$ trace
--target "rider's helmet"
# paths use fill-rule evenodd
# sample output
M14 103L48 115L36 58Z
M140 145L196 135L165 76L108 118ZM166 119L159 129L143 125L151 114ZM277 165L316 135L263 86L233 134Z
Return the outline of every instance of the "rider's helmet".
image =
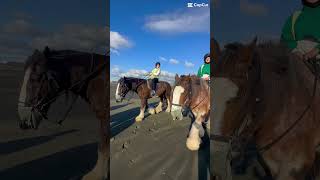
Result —
M210 57L210 53L208 53L204 55L204 63L206 63L207 65L206 58L209 57Z
M159 65L160 66L161 65L160 62L157 62L156 61L155 66Z
M311 2L307 0L302 0L302 4L306 6L314 8L319 6L320 4L320 0L318 0L315 2Z

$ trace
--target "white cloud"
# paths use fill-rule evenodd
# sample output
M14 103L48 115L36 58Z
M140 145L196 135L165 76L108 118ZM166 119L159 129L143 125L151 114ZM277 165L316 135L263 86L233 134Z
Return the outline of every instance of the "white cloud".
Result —
M179 64L179 61L175 59L171 58L169 61L170 64Z
M50 48L57 49L71 49L92 52L97 52L105 54L106 50L108 49L107 44L108 39L107 28L105 27L99 27L91 26L80 24L68 24L63 26L61 30L53 33L47 33L47 35L43 36L36 37L30 42L30 46L33 48L41 49L45 46L49 46Z
M116 65L111 68L111 80L113 81L117 81L119 78L124 77L132 77L146 79L146 78L145 74L149 72L143 69L130 69L127 71L123 71ZM166 82L172 83L174 82L175 74L167 71L161 71L160 77L159 80L164 81L168 81Z
M82 24L65 24L60 27L56 27L54 30L42 28L33 22L33 18L23 13L14 14L14 19L0 25L0 53L17 58L12 58L8 61L24 61L29 54L35 49L42 50L46 45L51 49L59 50L64 49L70 49L79 51L92 52L103 54L106 54L106 50L109 49L109 33L108 35L109 28L107 27Z
M110 47L110 52L117 55L120 55L119 51L115 49L111 48Z
M248 1L250 0L240 0L240 9L243 13L254 16L264 16L268 14L268 9L264 4L260 3L253 3Z
M193 32L209 32L210 30L210 12L209 8L189 8L183 11L177 11L168 13L152 15L146 18L146 23L145 21L144 27L149 30L154 32L158 32L168 34L182 33Z
M122 35L118 32L112 31L110 31L110 45L111 49L118 50L124 48L128 48L132 46L132 44L126 37Z
M121 73L120 68L116 65L112 68L111 69L111 74L114 75L112 74L117 75L120 73Z
M160 55L159 60L162 61L166 62L167 60L167 59L161 56Z
M195 66L196 65L191 62L187 61L185 61L185 65L187 68L191 68Z

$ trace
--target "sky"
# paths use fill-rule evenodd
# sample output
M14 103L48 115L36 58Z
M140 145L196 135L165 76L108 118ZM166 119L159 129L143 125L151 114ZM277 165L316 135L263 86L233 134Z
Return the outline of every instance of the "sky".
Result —
M91 52L96 52L105 54L109 43L108 34L109 29L107 26L108 20L107 16L108 12L107 2L103 1L81 0L83 1L73 0L57 0L53 1L45 0L38 1L26 0L0 0L0 61L17 61L24 62L27 56L31 55L34 49L43 49L47 44L49 48L58 49L70 49Z
M210 51L210 10L209 6L188 8L186 3L191 2L201 4L203 3L208 4L209 0L199 1L191 1L181 0L177 1L167 0L158 1L152 0L148 0L126 1L125 5L123 1L111 0L110 3L110 24L111 62L111 80L117 80L121 77L126 76L146 78L142 75L154 69L154 65L158 60L161 64L161 71L160 80L173 81L175 74L196 74L198 69L203 63L203 56Z
M188 8L186 3L209 3L209 0L146 0L126 1L110 0L110 15L107 1L77 0L58 0L54 1L44 0L40 1L24 0L0 0L0 62L13 61L25 61L26 57L32 54L34 49L43 49L46 45L54 49L71 49L105 54L110 42L111 48L111 79L116 81L119 77L127 76L143 77L142 74L151 71L157 61L161 62L162 78L171 81L175 74L195 74L202 63L204 54L209 53L210 26L213 35L220 44L237 41L249 41L256 35L260 39L279 39L283 23L293 11L301 8L301 1L283 0L215 0L215 7L211 10L207 7L198 7ZM110 26L107 24L110 17Z
M248 41L252 39L256 36L261 40L279 40L282 28L282 27L289 16L296 10L301 9L301 0L228 0L215 0L215 6L211 12L211 28L213 31L213 36L219 43L223 44L236 41Z

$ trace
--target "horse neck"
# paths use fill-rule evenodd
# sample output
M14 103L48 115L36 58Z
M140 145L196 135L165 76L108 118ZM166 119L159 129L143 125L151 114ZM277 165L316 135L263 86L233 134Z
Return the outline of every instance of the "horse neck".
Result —
M209 87L203 80L200 80L200 84L198 84L192 83L191 88L192 88L191 91L192 95L191 106L196 106L200 103L206 102L207 99L209 101L210 92Z
M91 73L104 63L106 59L102 55L85 53L76 53L73 55L66 55L65 57L59 58L55 58L49 59L49 70L50 70L58 74L59 79L57 80L62 90L66 90L71 87L75 84L84 79ZM86 98L84 91L78 92L80 91L76 90L74 92ZM87 83L86 83L82 85L81 86L82 89L87 88Z
M131 87L130 85L131 89L129 90L132 90L136 92L137 92L139 87L145 80L136 78L135 78L131 80L130 83Z

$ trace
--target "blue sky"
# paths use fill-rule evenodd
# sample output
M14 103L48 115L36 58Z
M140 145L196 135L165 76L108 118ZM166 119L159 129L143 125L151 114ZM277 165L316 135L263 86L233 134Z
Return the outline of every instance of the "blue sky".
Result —
M106 1L97 1L85 0L81 1L75 0L67 0L69 1L59 0L52 1L46 0L37 1L25 0L1 0L0 5L0 61L24 61L28 55L32 54L33 50L37 48L40 49L47 45L52 48L57 49L70 49L93 52L105 53L108 44L107 33L107 19L108 10Z
M177 1L168 0L160 1L141 0L135 1L127 1L126 4L116 0L111 0L110 3L111 8L110 12L111 48L111 77L113 81L124 75L129 76L143 77L140 75L153 69L155 62L161 61L162 77L163 81L172 79L175 73L181 74L196 73L198 68L203 62L203 58L204 54L209 52L210 30L210 11L209 7L201 7L187 8L187 1L183 0ZM194 3L208 3L208 1L194 1Z
M287 18L291 15L293 11L301 8L301 0L241 0L237 1L231 0L217 0L215 8L211 11L212 21L211 28L213 28L214 36L220 43L223 43L235 41L247 41L257 35L259 39L272 39L274 40L279 39L281 33L282 27Z

